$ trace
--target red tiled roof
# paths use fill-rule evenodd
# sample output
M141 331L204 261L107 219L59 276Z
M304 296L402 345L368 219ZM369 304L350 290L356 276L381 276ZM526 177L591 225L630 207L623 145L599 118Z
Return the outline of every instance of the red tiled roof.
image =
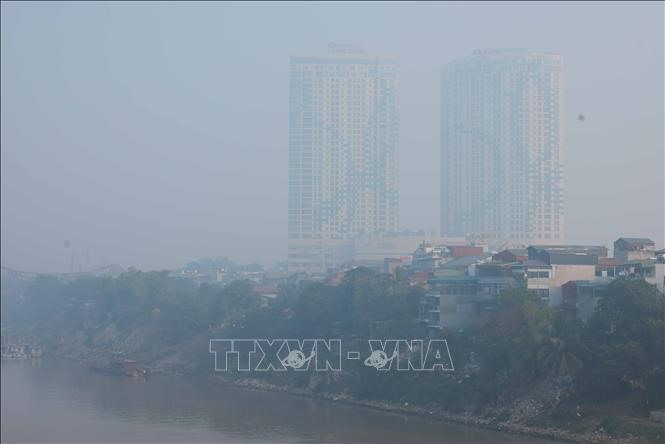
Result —
M452 256L456 258L457 257L472 256L481 255L483 252L483 248L474 246L449 246L452 252Z
M253 286L253 291L260 294L277 294L278 292L278 287L275 285L257 285Z
M424 283L428 281L429 279L429 272L425 271L426 272L419 272L415 273L410 276L409 281L413 284Z
M616 266L620 265L619 261L617 259L613 258L605 258L599 257L598 260L598 265L603 266Z

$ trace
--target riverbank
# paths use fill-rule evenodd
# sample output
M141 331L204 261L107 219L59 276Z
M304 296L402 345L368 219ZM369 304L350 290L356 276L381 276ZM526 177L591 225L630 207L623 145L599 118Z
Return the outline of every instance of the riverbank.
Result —
M644 436L635 436L619 437L608 434L601 426L601 418L587 420L586 431L578 432L555 427L540 427L526 424L506 418L501 418L499 414L495 416L483 416L468 412L461 414L451 413L439 407L435 407L355 398L347 394L318 392L307 388L300 388L274 384L261 379L241 378L234 378L219 374L209 376L193 375L189 372L184 359L176 354L163 357L156 361L147 363L152 373L183 377L207 378L216 383L256 390L278 392L341 403L384 411L418 416L478 428L501 432L574 443L595 444L599 443L618 444L638 444L651 442ZM50 349L52 355L90 365L95 365L104 359L105 353L90 349L77 342L70 342Z
M377 444L414 442L425 444L460 443L517 444L555 443L550 440L545 440L423 418L416 415L404 415L319 399L215 383L206 378L183 378L157 374L145 381L88 371L81 363L51 356L36 362L2 361L3 393L2 426L2 442L43 442L186 443L203 443L267 444L280 443Z
M315 393L310 390L282 386L255 379L233 379L217 375L212 378L220 383L256 390L279 392L342 403L389 412L413 415L458 424L496 431L572 443L595 444L603 443L612 444L633 444L649 442L638 437L620 438L611 436L602 431L596 431L592 433L579 434L557 428L543 428L528 426L507 421L499 421L495 418L482 417L468 412L464 414L452 414L439 409L431 410L425 407L416 405L358 399L342 394L329 394Z

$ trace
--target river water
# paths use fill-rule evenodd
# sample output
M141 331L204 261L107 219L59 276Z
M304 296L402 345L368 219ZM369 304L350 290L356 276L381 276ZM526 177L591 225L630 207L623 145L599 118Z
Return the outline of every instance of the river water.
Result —
M284 443L322 442L331 443L391 442L500 443L548 442L533 438L506 434L432 420L415 416L387 412L279 393L265 392L213 384L208 381L155 375L146 380L90 372L84 365L53 358L36 361L3 361L1 375L1 442L159 442Z

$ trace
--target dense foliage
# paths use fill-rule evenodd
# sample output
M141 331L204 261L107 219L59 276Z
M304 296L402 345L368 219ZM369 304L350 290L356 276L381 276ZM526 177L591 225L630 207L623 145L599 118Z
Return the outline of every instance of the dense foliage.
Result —
M253 292L251 283L238 280L224 287L203 284L198 286L187 280L170 278L167 273L130 271L117 278L85 278L66 284L49 277L39 277L19 296L2 296L2 326L32 337L39 337L46 348L76 343L95 351L120 350L149 364L180 358L188 372L211 372L213 368L207 340L211 338L344 338L359 349L366 347L368 338L422 338L427 336L417 319L422 290L411 286L401 272L389 276L360 268L348 272L342 284L335 287L313 282L282 286L276 299L268 300ZM439 332L448 341L455 366L455 372L380 372L351 361L341 373L318 373L270 372L252 375L275 383L304 387L312 390L368 398L439 406L452 411L472 408L479 412L488 405L504 405L539 386L556 387L558 394L578 403L594 403L631 398L646 409L663 408L665 331L663 295L642 280L618 279L611 284L595 315L584 325L565 311L545 307L536 295L521 289L503 293L498 299L495 310L484 325L472 329Z

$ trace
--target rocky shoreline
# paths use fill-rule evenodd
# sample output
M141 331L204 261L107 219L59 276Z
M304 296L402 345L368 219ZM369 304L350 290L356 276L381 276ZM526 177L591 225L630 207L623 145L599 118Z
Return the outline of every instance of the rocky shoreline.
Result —
M280 392L317 399L321 399L390 412L413 415L474 427L496 431L548 439L564 442L591 444L607 443L612 444L637 444L649 441L635 437L622 438L611 436L601 430L590 433L580 434L561 429L529 426L510 419L504 420L494 417L486 417L467 412L463 414L454 414L438 408L430 408L413 404L360 399L344 394L321 393L305 388L299 388L273 384L259 379L244 379L230 378L223 375L213 375L209 377L213 382L256 390ZM79 344L70 343L63 347L57 347L50 350L51 355L91 365L98 363L103 355ZM151 372L166 375L186 377L187 372L177 364L181 361L176 356L160 360L149 367Z
M645 442L637 438L621 438L613 437L600 431L588 434L576 434L562 429L533 427L508 421L499 422L494 418L487 418L469 413L461 414L453 414L439 409L431 410L421 406L388 402L358 399L345 395L339 395L316 393L310 390L282 386L255 379L233 379L222 376L215 376L212 378L224 384L256 390L279 392L318 399L322 399L390 412L421 416L442 421L502 432L555 440L563 442L590 444L606 443L611 444L633 444Z

